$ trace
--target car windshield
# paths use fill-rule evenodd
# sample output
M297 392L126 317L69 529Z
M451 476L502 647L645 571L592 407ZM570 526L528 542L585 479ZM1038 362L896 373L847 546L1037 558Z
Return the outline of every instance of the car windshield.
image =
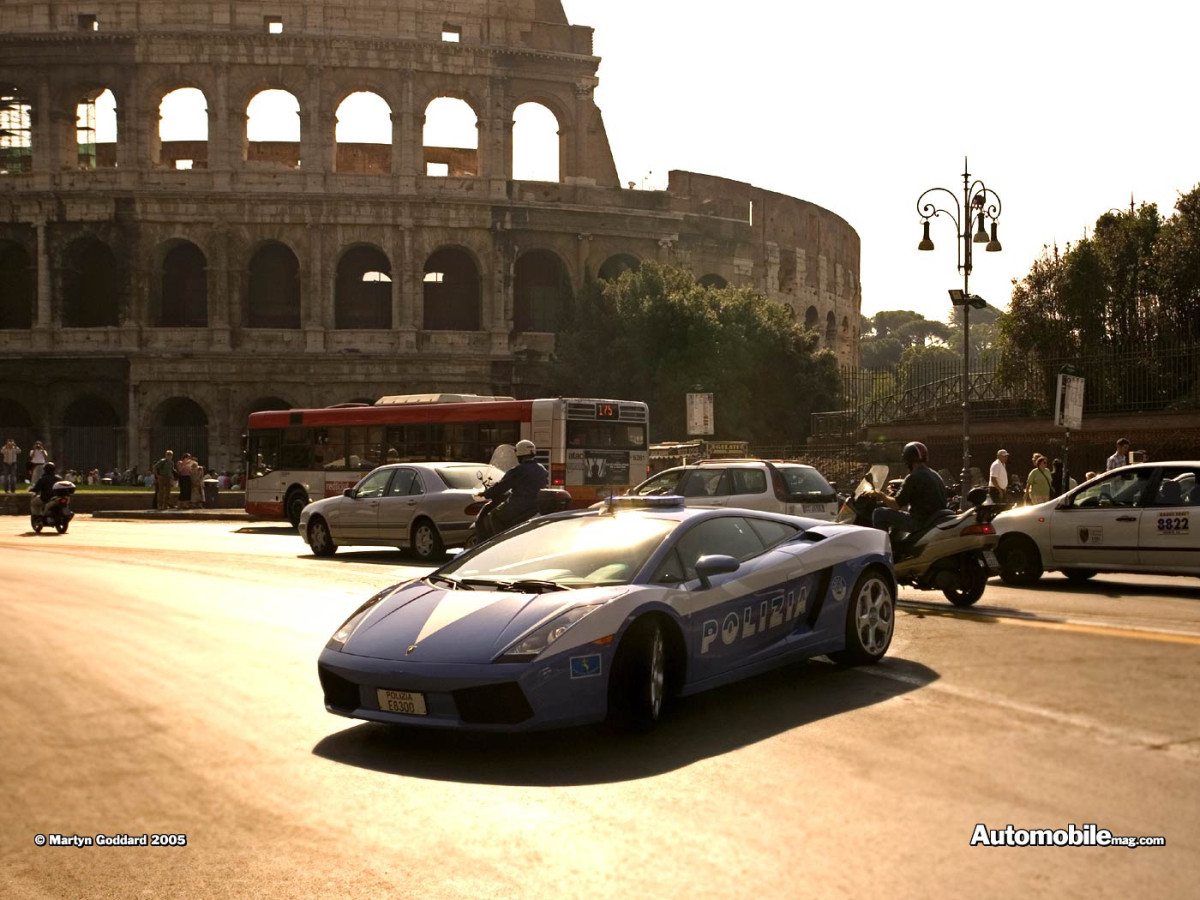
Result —
M631 494L639 496L670 494L676 489L681 473L680 469L671 469L655 475L630 491Z
M815 498L834 494L831 486L817 470L811 468L799 466L779 467L787 486L788 494L799 494Z
M469 585L523 581L543 581L570 587L628 584L641 569L649 557L677 525L677 521L638 514L587 516L545 520L526 530L521 530L449 563L439 573Z
M503 473L485 464L467 464L452 466L440 466L435 469L439 477L447 487L452 489L475 490L482 489L485 479L490 479L493 483L503 478Z

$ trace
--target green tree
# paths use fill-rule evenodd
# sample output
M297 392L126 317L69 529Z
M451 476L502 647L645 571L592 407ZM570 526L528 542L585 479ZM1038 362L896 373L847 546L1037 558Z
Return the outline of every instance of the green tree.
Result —
M900 364L904 352L909 349L944 345L951 335L951 328L944 323L936 320L929 320L919 313L909 310L886 310L865 321L864 326L860 333L860 363L863 370L890 368Z
M807 434L810 413L835 407L839 388L837 363L834 354L819 349L819 336L794 322L789 309L745 287L701 287L688 271L648 262L610 282L587 279L565 328L559 334L551 370L555 389L565 395L625 397L649 402L652 437L656 440L680 439L686 436L685 395L697 386L714 393L717 436L763 444L796 443Z

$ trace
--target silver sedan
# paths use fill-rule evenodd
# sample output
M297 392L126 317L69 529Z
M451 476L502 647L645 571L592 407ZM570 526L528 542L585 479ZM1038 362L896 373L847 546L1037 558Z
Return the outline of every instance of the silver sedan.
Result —
M340 545L388 546L411 550L422 562L441 558L447 546L460 545L466 538L475 515L482 504L476 496L486 484L499 480L503 474L485 464L441 462L387 464L370 472L353 488L346 490L342 496L331 497L308 504L300 515L299 532L316 556L331 556Z

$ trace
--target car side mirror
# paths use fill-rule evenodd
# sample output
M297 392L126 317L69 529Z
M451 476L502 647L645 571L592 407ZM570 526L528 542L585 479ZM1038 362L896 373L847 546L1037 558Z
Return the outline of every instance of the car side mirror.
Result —
M355 490L352 488L348 488L343 491L343 496L349 498L354 499L356 495L355 494Z
M702 588L707 590L712 587L710 577L715 575L736 572L740 567L740 562L734 557L722 554L714 554L700 557L696 562L695 569Z

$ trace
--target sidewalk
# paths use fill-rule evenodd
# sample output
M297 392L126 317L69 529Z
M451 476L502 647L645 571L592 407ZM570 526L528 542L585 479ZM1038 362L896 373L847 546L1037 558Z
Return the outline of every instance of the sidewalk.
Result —
M247 522L274 521L251 515L241 509L200 508L198 509L179 509L157 510L153 509L135 510L96 510L90 514L94 518L121 520L156 521L214 521Z

